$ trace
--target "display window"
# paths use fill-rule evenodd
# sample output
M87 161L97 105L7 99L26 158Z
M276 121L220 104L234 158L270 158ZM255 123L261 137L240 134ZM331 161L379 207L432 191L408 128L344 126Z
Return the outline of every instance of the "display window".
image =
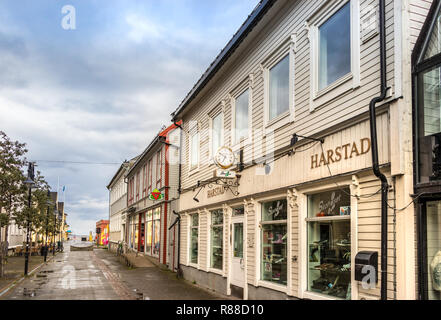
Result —
M198 245L199 225L199 216L196 212L196 214L193 214L189 217L191 218L190 239L190 262L196 264L198 263Z
M222 270L223 254L223 210L216 210L211 212L211 268L218 269Z
M261 239L261 280L267 281L284 285L287 284L287 206L287 199L262 203Z
M152 224L153 226L152 219L152 210L148 210L146 214L146 232L145 230L146 236L146 251L147 253L151 253L152 249Z
M350 191L349 187L339 189L315 194L308 196L308 207L307 230L308 248L307 287L308 291L315 292L326 295L344 299L351 299L351 240L350 199Z
M153 210L153 232L152 230L153 237L153 249L152 254L156 256L160 255L159 254L160 248L160 222L161 208L159 207Z

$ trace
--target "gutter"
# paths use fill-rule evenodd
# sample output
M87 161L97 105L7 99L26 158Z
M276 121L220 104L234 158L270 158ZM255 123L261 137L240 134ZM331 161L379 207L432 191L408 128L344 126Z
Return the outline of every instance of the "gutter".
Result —
M379 168L377 132L376 127L376 104L384 100L388 89L386 79L386 36L385 31L385 0L379 0L380 18L380 56L381 92L379 96L372 99L369 106L370 120L370 129L372 149L372 159L373 173L378 177L381 182L381 265L381 300L387 300L387 236L387 226L387 200L388 184L387 179L383 173L382 174Z

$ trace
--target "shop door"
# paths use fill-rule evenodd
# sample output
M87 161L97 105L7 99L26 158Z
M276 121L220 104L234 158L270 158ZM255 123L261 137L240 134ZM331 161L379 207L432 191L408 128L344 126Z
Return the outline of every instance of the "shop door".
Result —
M243 218L241 217L232 220L232 229L231 227L232 235L232 244L231 277L231 284L243 288L245 281L244 264L244 254L243 235L244 231L243 224Z

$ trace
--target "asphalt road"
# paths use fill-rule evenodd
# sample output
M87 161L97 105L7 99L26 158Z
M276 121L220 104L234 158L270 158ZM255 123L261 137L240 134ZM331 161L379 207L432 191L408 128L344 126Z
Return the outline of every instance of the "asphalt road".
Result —
M183 299L194 300L201 300L222 299L222 297L196 287L185 281L176 279L175 273L162 270L156 267L130 269L121 263L115 255L103 249L95 249L91 251L69 251L71 243L64 243L64 252L57 254L53 260L48 262L35 273L20 283L0 298L4 300L179 300Z

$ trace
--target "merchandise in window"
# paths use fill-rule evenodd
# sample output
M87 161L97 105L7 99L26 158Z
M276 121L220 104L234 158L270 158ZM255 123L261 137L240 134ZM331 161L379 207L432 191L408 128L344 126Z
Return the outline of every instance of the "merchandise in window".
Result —
M289 55L285 57L273 67L269 71L269 121L284 113L289 110Z
M262 204L262 210L261 253L261 279L267 281L284 285L287 284L287 222L287 200L278 200L276 201L267 202Z
M160 222L161 208L159 207L153 210L153 231L152 233L154 237L153 238L153 250L152 254L156 256L160 255L159 254L160 248Z
M236 258L243 258L243 223L235 223L234 226L234 237L233 256Z
M223 255L223 210L216 210L211 212L211 223L212 221L211 230L211 268L222 269Z
M149 210L146 215L146 252L151 255L152 249L152 210Z
M248 116L249 108L249 90L247 89L236 99L235 104L235 138L237 142L242 138L246 138L248 135L248 128L249 114Z
M348 2L324 23L319 28L319 90L322 90L344 76L351 72L351 31L350 22L351 18L350 13L350 2Z
M194 214L192 215L191 216L191 221L190 242L190 259L191 263L197 264L198 262L198 232L199 220L198 214Z
M315 194L308 197L308 217L307 222L308 226L307 230L308 240L308 289L309 291L344 299L351 299L351 232L350 209L350 188L342 189Z
M429 300L441 300L441 201L427 201L426 206L427 246L426 250L427 260L427 269L428 277L427 296Z

